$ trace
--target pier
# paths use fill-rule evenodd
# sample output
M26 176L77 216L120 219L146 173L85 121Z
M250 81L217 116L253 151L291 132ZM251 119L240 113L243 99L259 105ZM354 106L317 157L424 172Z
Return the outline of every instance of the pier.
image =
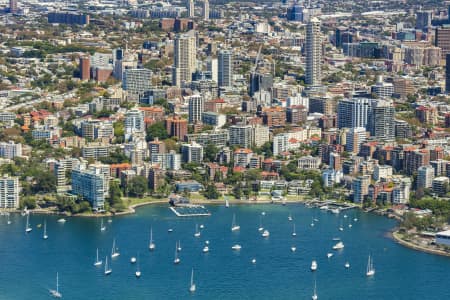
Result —
M182 204L180 205L174 206L170 206L170 209L176 216L181 217L193 217L206 216L210 216L211 214L205 207L201 205L186 204Z

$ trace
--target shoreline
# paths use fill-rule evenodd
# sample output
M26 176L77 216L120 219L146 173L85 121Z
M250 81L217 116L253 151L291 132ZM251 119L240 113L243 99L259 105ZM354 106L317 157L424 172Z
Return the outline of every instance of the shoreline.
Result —
M397 243L407 248L418 251L430 254L448 257L450 257L450 253L442 250L430 249L426 247L422 246L403 240L399 235L400 235L397 228L394 228L394 230L390 232L390 237Z

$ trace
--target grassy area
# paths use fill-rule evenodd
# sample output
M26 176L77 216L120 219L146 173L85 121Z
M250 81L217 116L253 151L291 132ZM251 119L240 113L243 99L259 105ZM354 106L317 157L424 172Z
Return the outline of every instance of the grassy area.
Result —
M143 203L152 202L160 202L162 201L167 202L167 198L159 198L148 196L146 197L140 198L128 197L124 197L122 198L125 205L125 206L130 207L128 206L138 205Z

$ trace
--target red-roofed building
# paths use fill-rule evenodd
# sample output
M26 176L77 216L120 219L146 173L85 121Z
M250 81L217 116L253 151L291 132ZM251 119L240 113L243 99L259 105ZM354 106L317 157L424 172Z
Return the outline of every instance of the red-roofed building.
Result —
M252 150L245 148L241 148L234 151L234 166L240 166L244 168L246 168L249 166L251 158L252 158L253 154Z
M120 164L111 164L110 167L110 176L115 178L119 178L122 171L129 170L131 169L131 165L127 163L122 163Z

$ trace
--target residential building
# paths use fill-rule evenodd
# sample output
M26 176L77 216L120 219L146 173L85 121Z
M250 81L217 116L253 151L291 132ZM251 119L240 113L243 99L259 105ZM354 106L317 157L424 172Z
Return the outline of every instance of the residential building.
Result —
M377 140L395 140L395 123L394 119L395 113L395 109L391 101L381 100L373 101L373 103L369 115L368 126L368 130L372 136L377 138Z
M133 109L128 111L125 113L124 128L125 134L125 139L126 141L130 139L133 134L138 133L142 133L146 130L145 129L144 115L142 111L137 109Z
M202 12L203 14L203 18L205 21L209 20L210 16L209 18L210 11L209 6L209 1L207 0L203 0L203 8Z
M190 18L194 18L195 16L195 7L194 0L187 0L187 16Z
M251 125L233 125L229 127L229 136L230 138L229 143L231 146L238 145L245 148L249 148L252 147L253 135L253 130Z
M346 151L354 154L358 154L360 150L361 144L365 142L367 138L367 133L365 128L361 127L354 127L356 128L352 128L347 132L346 137Z
M339 101L337 110L338 114L338 128L349 128L360 127L367 128L369 114L371 110L371 99L357 97L359 98L345 99Z
M240 148L234 151L234 166L238 166L240 167L247 168L250 164L251 159L253 156L253 151L247 148Z
M448 177L440 176L442 177L437 177L433 179L432 184L432 192L438 196L442 196L446 195L447 191L449 191L449 183L450 179Z
M373 175L373 179L378 182L379 181L383 179L387 179L391 177L393 174L393 170L392 166L386 165L375 165Z
M202 120L202 115L204 111L204 100L202 96L200 95L193 95L189 97L189 102L188 106L189 112L189 124L193 124L197 122L201 122Z
M364 176L359 176L353 180L352 186L353 194L353 202L358 203L363 203L364 199L369 193L370 176L368 175L362 175Z
M17 143L17 144L12 141L8 141L10 142L0 142L0 157L11 159L16 158L14 157L22 156L22 145L21 143Z
M181 146L181 150L183 162L188 163L194 162L195 163L201 164L203 161L203 146L195 142L191 142L190 144L184 144Z
M148 69L125 69L123 75L122 88L127 92L127 96L130 100L137 101L143 96L145 91L149 90L152 86L151 79L152 75L152 71Z
M229 133L227 129L224 129L220 130L214 130L206 132L204 132L196 134L187 134L186 137L186 142L190 143L194 141L204 147L208 145L208 144L212 144L219 148L225 147L227 145L229 138Z
M445 75L445 91L448 93L450 93L450 54L449 52L446 56Z
M425 165L427 166L422 166L418 168L417 173L417 187L415 188L420 189L431 188L432 186L433 181L435 173L433 167L430 165Z
M72 170L72 193L81 197L90 202L92 206L95 211L101 211L104 209L105 195L105 181L104 174L99 170L88 170L80 168Z
M435 46L438 47L442 49L442 59L446 59L446 55L450 53L450 24L446 24L435 28Z
M233 59L232 52L228 50L221 50L218 54L218 83L219 87L231 87L233 83Z
M0 179L0 209L15 209L19 208L19 201L20 185L18 177L11 177L7 175L3 175Z
M206 125L211 125L215 127L219 128L225 125L226 123L226 115L213 112L203 112L202 115L202 123Z
M298 168L303 169L319 169L321 162L321 161L320 157L306 156L304 156L298 159Z
M178 138L178 140L183 141L188 132L188 120L180 118L182 117L175 115L171 117L168 117L165 121L166 129L169 136Z

